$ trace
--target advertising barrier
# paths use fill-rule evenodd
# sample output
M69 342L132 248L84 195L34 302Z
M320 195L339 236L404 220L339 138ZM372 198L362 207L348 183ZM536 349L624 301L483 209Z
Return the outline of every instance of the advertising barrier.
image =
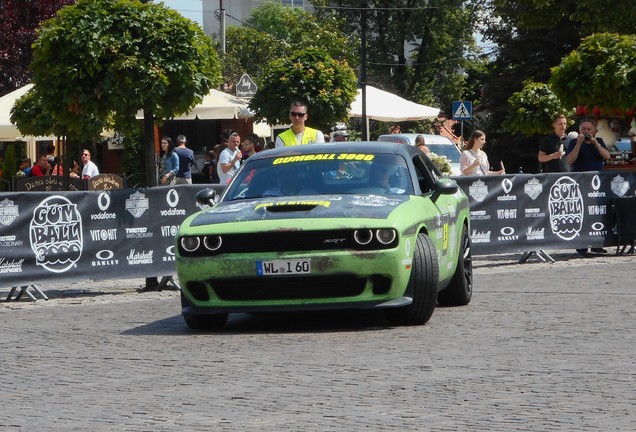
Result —
M37 283L161 276L175 273L175 235L184 218L200 208L195 199L196 193L207 187L222 192L224 185L179 185L139 189L110 189L90 191L12 192L0 194L0 288ZM624 172L591 172L554 174L454 177L470 199L473 255L543 250L609 246L617 244L617 226L613 208L613 200L635 194L636 174ZM110 181L100 181L106 185L117 184Z
M617 231L613 205L614 199L636 194L636 176L633 172L606 172L529 174L453 177L468 196L471 210L471 234L474 254L502 253L541 250L612 246L617 244Z
M195 200L196 193L206 187L224 189L216 185L180 185L149 188L94 191L34 192L0 193L0 286L7 287L28 284L95 279L93 280L157 276L174 273L174 236L185 217L200 209Z

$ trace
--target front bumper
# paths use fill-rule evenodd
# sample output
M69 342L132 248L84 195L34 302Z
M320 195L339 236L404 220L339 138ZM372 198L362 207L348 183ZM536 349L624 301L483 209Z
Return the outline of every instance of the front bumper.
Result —
M403 306L410 302L406 289L410 275L412 259L403 248L398 247L390 250L358 251L330 251L326 253L289 253L229 254L212 257L176 257L177 271L185 299L184 312L193 314L219 312L250 312L268 310L291 310L388 307ZM257 276L256 262L281 259L311 259L311 273L298 275Z

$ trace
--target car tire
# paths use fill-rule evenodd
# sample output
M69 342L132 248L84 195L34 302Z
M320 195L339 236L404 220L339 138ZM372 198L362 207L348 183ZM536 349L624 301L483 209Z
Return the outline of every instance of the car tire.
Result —
M200 330L217 330L223 328L227 321L228 314L224 313L216 314L207 314L203 315L186 313L181 313L185 321L189 328ZM182 306L191 306L182 291L181 296L181 302Z
M450 285L438 294L438 301L440 305L461 306L469 304L472 298L473 280L472 249L471 240L466 226L463 227L457 266Z
M438 259L434 244L430 238L424 234L418 234L416 242L413 261L410 278L408 283L407 292L412 293L412 303L405 307L386 310L386 316L392 323L402 325L421 325L426 323L432 315L436 305L439 277Z

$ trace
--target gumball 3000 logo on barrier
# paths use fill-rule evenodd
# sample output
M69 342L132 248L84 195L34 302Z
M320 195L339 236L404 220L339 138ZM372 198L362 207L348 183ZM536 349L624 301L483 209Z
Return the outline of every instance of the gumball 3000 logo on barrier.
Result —
M571 178L566 176L558 179L552 186L550 190L549 200L550 224L553 233L565 240L572 240L578 235L582 228L584 214L583 199L578 183Z
M36 264L54 273L63 273L77 263L81 256L83 246L82 225L81 216L76 206L63 196L56 195L47 198L40 203L34 210L30 226L30 238L31 246L36 258Z

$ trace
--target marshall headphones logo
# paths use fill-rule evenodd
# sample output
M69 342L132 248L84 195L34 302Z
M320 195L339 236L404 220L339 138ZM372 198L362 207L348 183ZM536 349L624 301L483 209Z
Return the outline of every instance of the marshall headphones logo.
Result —
M526 236L527 240L544 240L545 236L545 228L541 228L533 229L532 227L528 227L526 232Z
M0 224L8 226L18 217L19 213L19 209L17 205L14 205L14 201L8 199L4 199L4 200L0 202Z
M482 180L478 180L473 183L469 188L469 194L476 202L481 202L485 199L488 194L488 188Z
M625 181L625 179L620 175L618 175L612 179L611 184L611 189L613 193L617 196L622 197L626 194L629 189L629 182Z
M548 203L550 216L550 225L553 233L565 240L572 240L578 235L582 228L584 214L583 199L578 183L568 176L565 176L558 179L553 185L550 190Z
M472 243L490 243L491 241L491 231L482 232L478 232L474 229L471 236L471 239Z
M536 200L541 193L543 192L543 188L541 182L536 178L531 178L524 186L524 191L532 200Z
M130 212L135 218L141 217L145 211L149 208L149 200L141 192L137 191L131 195L126 201L125 206L126 210Z
M30 236L31 246L36 258L36 264L41 266L47 270L56 273L63 273L77 263L80 258L83 246L82 225L81 216L76 206L63 196L56 195L45 199L34 210L30 226Z

